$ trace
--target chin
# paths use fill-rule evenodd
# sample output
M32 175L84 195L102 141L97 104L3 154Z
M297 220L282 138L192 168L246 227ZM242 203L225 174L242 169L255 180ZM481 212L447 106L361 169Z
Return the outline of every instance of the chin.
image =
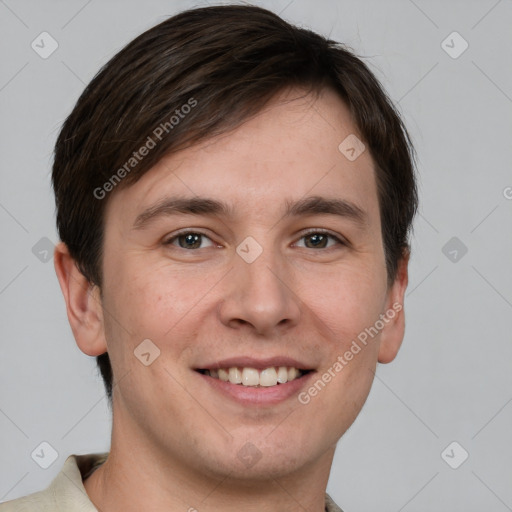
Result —
M253 436L254 442L249 441L241 442L234 441L228 448L208 454L208 460L204 460L203 469L207 467L218 477L222 475L238 481L248 483L258 481L262 482L287 476L313 464L321 455L322 450L319 446L316 454L313 447L308 447L305 443L295 442L288 436L288 441L283 438L272 443L272 434L267 438L260 433L259 437Z

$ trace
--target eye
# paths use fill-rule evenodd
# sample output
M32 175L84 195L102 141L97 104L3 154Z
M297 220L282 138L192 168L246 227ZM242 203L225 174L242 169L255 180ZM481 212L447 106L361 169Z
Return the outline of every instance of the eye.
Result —
M174 235L165 241L163 245L171 245L188 250L193 250L215 245L209 237L203 233L195 231L184 231ZM317 249L327 249L335 245L347 245L340 238L324 230L314 229L304 234L299 240L305 240L305 244L301 247ZM202 244L206 241L210 242L207 246Z
M204 240L208 240L210 242L210 246L213 246L213 242L204 234L200 232L190 231L186 231L177 234L168 239L164 243L164 245L175 245L177 241L178 247L189 250L196 249L205 248L200 246Z
M303 235L299 240L307 240L303 247L310 248L315 248L324 249L329 248L333 245L346 245L340 238L324 230L317 230L312 230ZM329 245L329 239L334 241L334 244Z

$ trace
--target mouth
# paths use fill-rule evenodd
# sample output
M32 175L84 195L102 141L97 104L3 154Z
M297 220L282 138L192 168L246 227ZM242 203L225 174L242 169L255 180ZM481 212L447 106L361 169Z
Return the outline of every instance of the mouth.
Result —
M314 370L310 369L303 369L292 366L271 366L261 369L250 367L231 366L231 367L203 369L196 369L197 372L201 374L223 382L241 386L257 388L268 388L283 385L302 378Z
M195 374L201 379L208 389L207 393L213 393L212 400L214 396L230 399L245 407L270 407L294 398L314 377L317 372L316 368L302 361L286 356L279 356L263 358L264 359L244 356L238 356L220 360L211 360L193 368Z

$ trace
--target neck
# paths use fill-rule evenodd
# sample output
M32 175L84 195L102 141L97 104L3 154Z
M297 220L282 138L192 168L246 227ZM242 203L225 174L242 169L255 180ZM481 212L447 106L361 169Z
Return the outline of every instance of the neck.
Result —
M325 512L325 491L335 450L334 446L306 467L300 468L289 474L265 478L249 479L233 474L214 474L202 470L190 462L192 457L181 458L171 456L160 447L153 446L147 438L139 434L136 429L130 429L125 422L122 429L118 428L114 416L111 447L108 459L84 483L86 491L94 505L103 512L119 512L129 510L208 512L220 511L229 512L242 510L249 512L264 510L268 512L294 512L298 510L307 510L311 512Z

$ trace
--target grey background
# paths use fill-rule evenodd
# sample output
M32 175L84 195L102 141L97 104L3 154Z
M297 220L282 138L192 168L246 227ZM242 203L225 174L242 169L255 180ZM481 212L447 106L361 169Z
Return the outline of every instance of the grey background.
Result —
M512 346L510 336L512 304L512 185L511 159L512 153L512 1L344 1L282 0L253 2L279 12L286 19L325 34L354 48L370 65L398 105L413 136L419 159L421 212L416 221L406 304L407 329L402 349L394 363L379 366L370 396L360 415L339 444L327 490L345 511L512 511ZM0 207L1 240L0 291L1 325L0 395L0 502L47 487L69 454L109 450L110 416L94 359L82 354L74 343L51 258L44 263L45 238L57 243L50 178L52 148L60 126L85 86L102 64L138 34L177 12L207 2L169 1L0 1L0 140L1 170ZM60 46L48 59L42 59L30 46L42 31L48 31ZM53 445L59 458L45 471L30 456L43 440ZM458 469L451 469L440 454L455 440L470 454ZM455 30L469 43L469 48L455 60L440 45ZM460 447L445 460L460 461ZM460 247L442 247L454 236ZM462 257L460 242L469 250ZM460 42L447 43L460 50Z

